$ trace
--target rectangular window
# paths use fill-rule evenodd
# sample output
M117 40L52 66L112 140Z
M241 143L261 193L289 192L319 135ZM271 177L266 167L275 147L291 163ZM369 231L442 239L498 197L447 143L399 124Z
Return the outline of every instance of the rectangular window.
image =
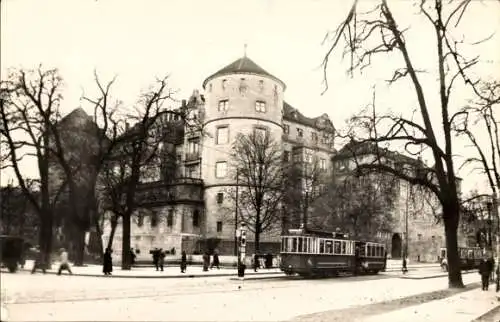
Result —
M173 225L173 219L174 213L173 209L169 209L171 210L168 210L167 219L167 225L168 227L172 227Z
M297 128L297 136L301 138L303 137L303 130L299 128Z
M222 178L226 177L227 173L227 162L223 161L224 162L217 162L216 165L216 177L218 178Z
M221 191L220 193L217 193L217 202L218 204L222 204L223 202L224 195Z
M228 110L229 104L229 100L220 100L218 103L218 110L219 112L226 111Z
M192 154L194 153L198 153L199 151L199 144L198 140L190 140L188 143L188 153Z
M263 128L256 127L254 130L254 135L258 138L262 138L262 139L266 137L267 135L267 129Z
M284 161L287 162L289 161L290 157L290 152L288 151L284 151L283 158Z
M228 131L228 127L226 126L224 127L219 127L217 128L216 139L216 144L226 144L229 142Z
M289 134L290 129L289 125L284 124L286 125L283 126L284 132L285 134Z
M320 162L320 169L322 170L326 170L326 159L321 159Z
M256 101L255 105L255 109L258 113L259 112L265 113L266 111L266 103L262 101Z
M142 227L144 224L144 215L142 213L138 213L138 219L137 223L138 221L137 225L140 227Z
M198 209L195 209L193 212L193 227L199 227L200 214Z
M217 221L217 225L216 223L217 227L215 228L217 228L217 232L222 232L223 225L222 221Z
M305 162L310 164L313 163L313 155L309 153L308 152L305 156Z
M318 136L316 132L312 132L311 135L312 141L315 143L319 142L318 141Z

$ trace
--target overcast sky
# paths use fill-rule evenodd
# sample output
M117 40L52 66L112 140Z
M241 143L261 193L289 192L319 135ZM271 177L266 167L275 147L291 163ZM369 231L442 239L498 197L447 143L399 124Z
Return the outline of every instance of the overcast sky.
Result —
M248 44L247 55L259 65L287 83L285 100L308 116L317 116L326 112L337 127L341 127L345 119L371 100L371 86L377 82L377 105L403 112L415 106L414 95L408 82L389 90L380 80L389 77L394 59L379 59L375 67L362 76L351 79L344 74L349 62L341 60L339 55L333 57L328 72L330 90L323 96L321 61L327 48L321 44L326 32L335 28L345 16L351 4L351 0L253 0L214 0L208 1L198 0L129 1L121 0L3 0L1 4L1 71L4 76L8 67L21 67L32 68L41 63L46 67L58 67L66 83L65 98L62 110L64 114L81 105L80 98L83 89L92 94L94 67L106 81L116 74L118 79L114 94L128 104L133 103L139 91L153 81L155 76L171 75L171 87L179 89L178 99L186 98L195 89L200 89L204 78L243 55L244 43ZM391 4L400 24L411 26L407 39L417 65L423 69L435 68L432 31L424 21L413 14L416 10L409 0L392 0ZM476 1L463 23L470 41L478 40L500 29L500 5L489 1ZM486 77L500 71L500 43L498 36L475 50L485 62L477 72ZM466 181L464 188L468 190L482 180L477 177ZM466 94L457 97L452 104L461 105ZM5 184L11 176L4 172L0 183ZM431 72L427 77L430 84L436 77ZM429 97L430 102L437 102L436 97ZM27 174L34 168L26 166ZM84 109L91 113L91 109L84 105ZM364 0L367 5L374 0Z

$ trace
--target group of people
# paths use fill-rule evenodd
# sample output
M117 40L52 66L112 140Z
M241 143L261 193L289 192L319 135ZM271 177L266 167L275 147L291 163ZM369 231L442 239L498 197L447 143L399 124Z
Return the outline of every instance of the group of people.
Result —
M32 269L30 274L34 274L39 268L45 275L48 264L38 246L35 248L36 256L35 261ZM59 250L60 262L57 275L61 275L64 270L68 271L68 273L72 275L72 271L69 262L69 257L68 253L64 247Z

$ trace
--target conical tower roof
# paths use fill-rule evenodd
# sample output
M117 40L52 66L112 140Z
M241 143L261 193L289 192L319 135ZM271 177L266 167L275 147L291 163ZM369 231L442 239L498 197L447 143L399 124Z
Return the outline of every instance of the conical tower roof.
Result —
M286 87L285 83L281 80L268 72L258 65L252 60L246 56L240 58L228 65L206 78L203 84L203 88L205 88L207 82L212 79L219 76L240 73L244 73L258 75L266 76L271 78L283 84L284 87Z

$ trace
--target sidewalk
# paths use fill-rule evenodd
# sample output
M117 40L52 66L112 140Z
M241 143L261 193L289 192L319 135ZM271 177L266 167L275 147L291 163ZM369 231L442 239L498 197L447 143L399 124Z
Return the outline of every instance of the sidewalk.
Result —
M403 274L401 270L386 270L386 272L381 272L381 274L392 277L398 277L404 279L412 279L417 280L435 278L443 277L448 276L448 272L442 271L440 267L427 267L417 268L409 267L407 273ZM462 275L468 274L475 273L477 274L477 270L470 270L468 271L462 271Z
M499 306L500 302L497 298L497 293L490 287L490 291L484 292L479 288L454 295L440 300L436 300L422 304L409 307L373 316L362 321L364 322L406 321L418 322L439 321L469 322L473 321ZM490 321L500 321L500 316L496 316Z
M237 276L237 272L236 268L230 268L212 269L207 272L202 271L202 266L188 266L185 273L180 273L180 266L164 266L164 271L157 271L153 266L147 267L134 267L130 270L121 270L121 267L114 266L113 271L111 276L105 276L102 272L102 265L89 265L81 267L76 267L70 264L73 275L77 276L96 277L119 278L183 278L206 277L222 277ZM283 275L279 268L273 268L271 269L259 269L256 273L251 269L246 269L245 276L256 276ZM54 262L51 269L47 270L47 274L56 274L59 266L59 262ZM33 265L33 261L26 261L24 268L19 271L31 271ZM42 274L41 270L37 270L37 274ZM61 274L69 274L66 270Z

